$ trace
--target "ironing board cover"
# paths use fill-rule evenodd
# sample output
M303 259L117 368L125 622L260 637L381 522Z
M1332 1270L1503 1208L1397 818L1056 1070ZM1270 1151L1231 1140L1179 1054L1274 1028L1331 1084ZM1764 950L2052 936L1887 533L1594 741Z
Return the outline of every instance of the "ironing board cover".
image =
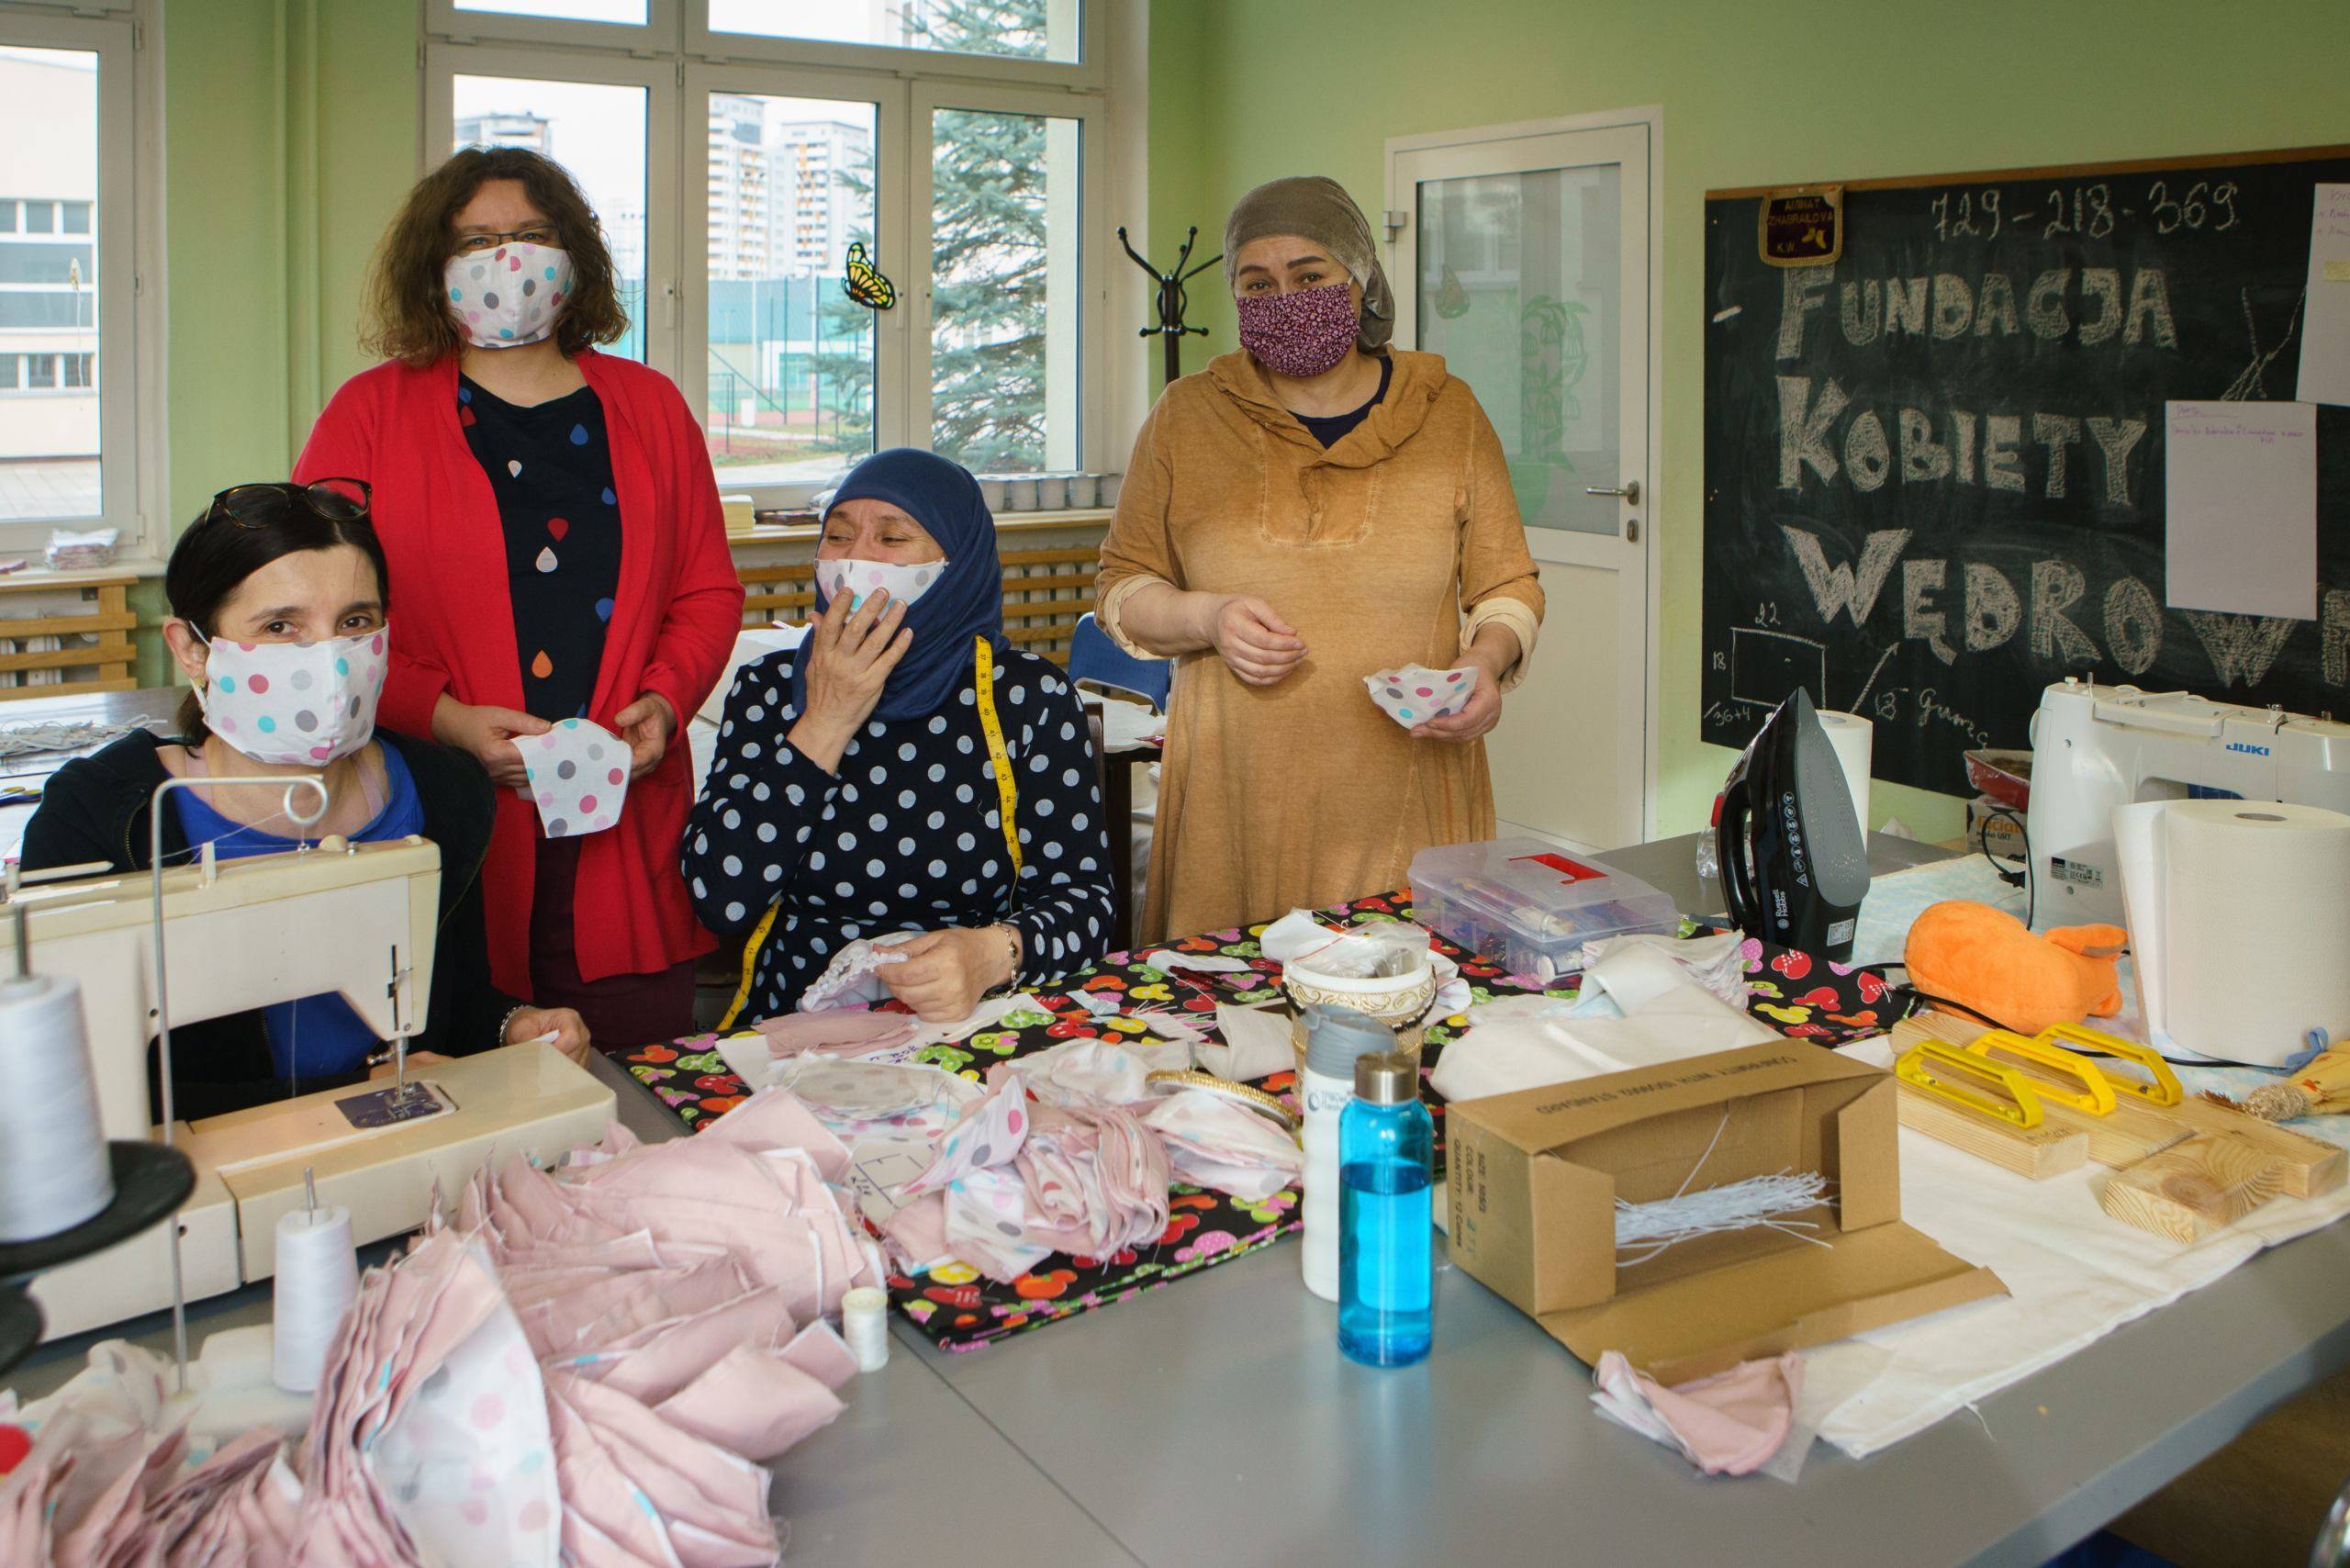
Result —
M1302 1226L1293 1187L1256 1204L1179 1184L1171 1189L1171 1222L1155 1244L1102 1259L1058 1255L1007 1286L958 1264L937 1267L920 1278L890 1277L892 1301L930 1339L949 1351L965 1350L1115 1302L1270 1245ZM1260 925L1216 932L1166 945L1176 952L1238 958L1252 964L1250 972L1168 974L1123 953L1034 991L1054 1022L975 1036L962 1045L933 1047L923 1058L977 1080L990 1063L1045 1049L1071 1038L1121 1038L1121 1031L1069 1000L1078 991L1113 995L1141 1009L1195 1013L1212 1038L1216 1002L1256 1002L1277 997L1280 966L1259 953ZM1884 1031L1899 1016L1899 1003L1877 976L1748 939L1744 946L1751 1011L1784 1034L1831 1047ZM712 1034L614 1053L629 1072L648 1085L692 1131L703 1128L746 1098L746 1085L724 1068ZM1444 942L1480 1002L1516 993L1572 997L1578 980L1569 976L1547 987L1530 977L1504 977L1495 966ZM1409 890L1360 899L1321 913L1329 924L1366 924L1413 918ZM1457 1015L1427 1028L1422 1059L1424 1079L1467 1021ZM1444 1102L1424 1081L1423 1095L1436 1117L1438 1159L1444 1151ZM1259 1085L1293 1105L1293 1075L1283 1071ZM1707 929L1684 920L1684 935Z

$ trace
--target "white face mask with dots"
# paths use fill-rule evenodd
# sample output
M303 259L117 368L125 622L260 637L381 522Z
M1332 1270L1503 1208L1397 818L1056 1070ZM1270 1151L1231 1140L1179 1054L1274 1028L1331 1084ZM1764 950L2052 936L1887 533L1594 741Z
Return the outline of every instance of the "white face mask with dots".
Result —
M471 344L484 348L513 347L542 341L550 335L573 284L573 264L565 250L519 241L504 244L485 254L455 254L445 264L444 276L448 305Z
M371 738L387 666L388 627L369 633L321 642L243 644L224 637L209 640L204 684L196 690L207 727L239 752L261 763L283 766L321 767L360 750Z
M815 564L815 581L829 604L838 602L845 596L852 611L874 590L886 590L893 602L910 605L938 581L949 564L945 560L911 565L855 558L819 559Z

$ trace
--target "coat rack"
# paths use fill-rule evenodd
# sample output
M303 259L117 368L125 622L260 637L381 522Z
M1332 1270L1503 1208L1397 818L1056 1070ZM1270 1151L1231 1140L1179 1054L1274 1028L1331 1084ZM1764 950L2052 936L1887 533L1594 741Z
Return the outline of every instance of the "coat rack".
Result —
M1183 324L1188 304L1184 283L1221 260L1221 252L1186 269L1197 235L1196 225L1190 228L1173 269L1162 272L1135 250L1127 239L1126 230L1122 225L1116 231L1127 255L1156 282L1158 325L1139 329L1140 337L1160 336L1164 339L1165 381L1170 384L1181 376L1181 341L1185 334L1207 335L1206 330Z

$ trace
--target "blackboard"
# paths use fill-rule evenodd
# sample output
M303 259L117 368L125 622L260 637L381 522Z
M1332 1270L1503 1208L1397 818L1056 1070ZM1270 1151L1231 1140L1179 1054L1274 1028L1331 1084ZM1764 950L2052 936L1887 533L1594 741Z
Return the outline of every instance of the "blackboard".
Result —
M1821 708L1858 711L1874 723L1874 776L1940 791L1967 792L1961 759L1970 746L2022 747L2042 688L2068 674L2307 712L2350 712L2350 409L2322 407L2319 416L2319 619L2313 622L2176 611L2165 608L2164 407L2166 399L2293 399L2315 183L2350 181L2350 147L1846 185L1844 254L1830 266L1774 268L1757 253L1758 190L1707 196L1702 738L1741 747L1772 707L1800 684Z

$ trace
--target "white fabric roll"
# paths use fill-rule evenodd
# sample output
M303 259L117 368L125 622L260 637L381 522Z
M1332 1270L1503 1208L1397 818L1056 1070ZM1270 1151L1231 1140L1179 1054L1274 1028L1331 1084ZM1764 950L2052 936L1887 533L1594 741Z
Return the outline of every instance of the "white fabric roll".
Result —
M0 1242L22 1242L52 1236L89 1220L114 1198L108 1151L101 1127L78 983L70 979L32 975L0 983L0 1081L12 1089L0 1096Z

